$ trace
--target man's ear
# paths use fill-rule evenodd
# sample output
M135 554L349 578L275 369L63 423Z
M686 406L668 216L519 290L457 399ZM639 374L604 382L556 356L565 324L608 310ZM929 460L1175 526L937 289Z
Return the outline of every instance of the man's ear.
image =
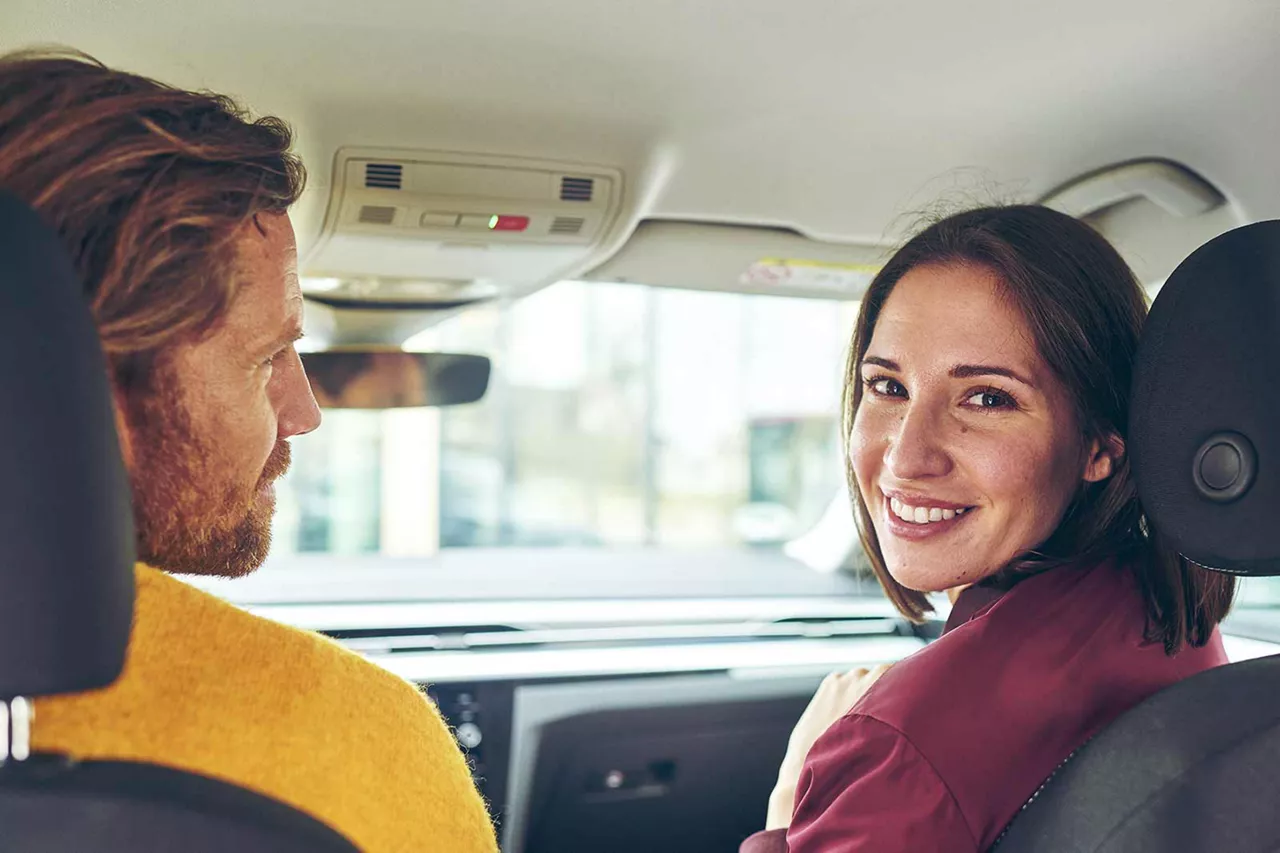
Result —
M127 469L132 470L134 463L131 435L125 415L125 402L122 395L112 381L111 386L112 404L116 430L121 454Z
M1085 482L1095 483L1105 480L1112 475L1125 455L1125 444L1122 438L1113 433L1103 437L1090 440L1083 478Z

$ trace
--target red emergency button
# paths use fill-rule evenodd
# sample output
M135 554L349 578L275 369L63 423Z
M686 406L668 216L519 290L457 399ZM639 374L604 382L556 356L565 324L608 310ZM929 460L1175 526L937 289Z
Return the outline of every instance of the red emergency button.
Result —
M499 231L513 231L518 232L527 230L530 220L528 216L506 215L495 215L491 217L489 225L490 230Z

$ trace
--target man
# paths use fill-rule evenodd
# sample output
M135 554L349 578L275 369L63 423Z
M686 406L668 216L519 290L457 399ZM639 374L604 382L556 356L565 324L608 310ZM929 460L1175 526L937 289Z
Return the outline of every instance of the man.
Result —
M284 801L325 821L366 851L495 851L493 832L463 760L435 707L415 688L323 638L253 617L170 577L169 573L238 576L255 571L268 553L275 481L289 467L289 438L317 429L321 417L293 343L300 336L303 305L288 209L301 193L304 174L284 122L271 118L252 121L228 98L179 90L102 66L80 55L27 53L0 57L0 187L29 203L61 235L81 277L109 363L122 447L132 482L140 559L134 624L124 674L108 689L37 701L34 746L88 758L144 760L228 780Z

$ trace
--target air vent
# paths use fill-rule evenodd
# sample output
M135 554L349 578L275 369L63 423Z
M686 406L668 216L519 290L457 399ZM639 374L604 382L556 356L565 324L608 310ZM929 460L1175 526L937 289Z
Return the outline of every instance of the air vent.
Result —
M365 167L365 188L371 188L400 190L402 186L402 166L398 164L388 164L368 163Z
M585 224L585 219L580 217L556 217L550 226L549 233L553 235L576 235L581 232Z
M390 206L372 206L366 205L361 208L358 219L360 223L366 224L389 225L393 224L397 208Z
M594 179L587 178L563 177L561 184L560 200L564 201L589 202L593 199Z

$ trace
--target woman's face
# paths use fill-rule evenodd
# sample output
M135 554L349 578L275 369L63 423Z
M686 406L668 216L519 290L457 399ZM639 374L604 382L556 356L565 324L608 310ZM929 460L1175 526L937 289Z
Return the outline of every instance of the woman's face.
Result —
M1004 297L996 275L979 265L917 266L897 283L883 307L860 367L863 394L852 428L850 455L858 484L874 526L889 573L902 585L914 590L933 591L975 582L996 572L1017 555L1042 543L1054 531L1082 480L1097 481L1111 475L1111 449L1085 442L1069 394L1037 352L1024 318Z

